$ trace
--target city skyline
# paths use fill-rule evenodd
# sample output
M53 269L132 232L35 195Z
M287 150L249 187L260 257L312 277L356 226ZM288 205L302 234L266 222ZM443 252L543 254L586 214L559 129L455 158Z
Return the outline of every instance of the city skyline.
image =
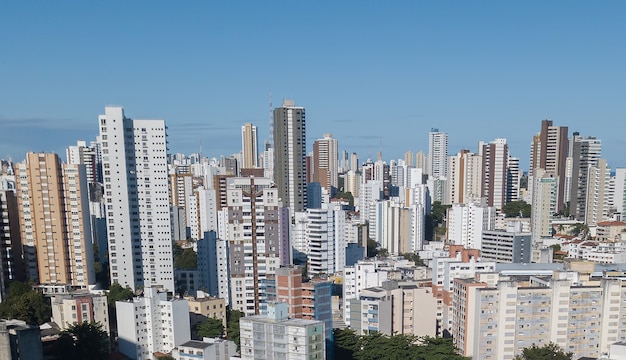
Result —
M0 15L0 31L7 37L0 47L4 56L0 63L0 134L7 134L0 143L0 158L22 159L27 151L54 151L60 154L77 139L94 140L98 131L92 124L104 105L115 103L129 109L133 118L159 118L168 122L171 153L201 152L210 156L228 155L240 151L240 126L249 121L258 127L260 144L268 139L270 91L276 107L286 97L307 108L307 152L314 140L329 132L338 139L340 149L374 159L381 149L386 160L402 158L407 149L416 152L428 148L428 131L433 127L449 134L451 155L463 149L476 150L479 142L506 137L512 156L519 157L521 169L528 170L530 144L541 120L549 119L585 136L594 136L603 141L603 156L612 168L626 166L620 154L626 142L613 128L624 121L624 49L618 47L626 26L621 20L626 4L616 2L584 5L564 2L509 4L425 4L405 2L397 5L351 3L335 4L249 4L242 10L231 4L125 4L114 2L103 4L40 3L37 7L19 3L5 4ZM277 57L276 50L285 45L299 48ZM275 17L278 10L304 15Z

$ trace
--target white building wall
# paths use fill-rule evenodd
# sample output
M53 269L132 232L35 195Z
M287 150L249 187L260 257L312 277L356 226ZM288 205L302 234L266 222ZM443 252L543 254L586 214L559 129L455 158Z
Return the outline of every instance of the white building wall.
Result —
M122 107L105 107L105 114L99 116L99 122L102 151L104 190L107 209L107 220L111 281L133 288L155 285L161 285L170 290L174 290L170 213L169 209L166 130L164 120L133 120L126 118Z

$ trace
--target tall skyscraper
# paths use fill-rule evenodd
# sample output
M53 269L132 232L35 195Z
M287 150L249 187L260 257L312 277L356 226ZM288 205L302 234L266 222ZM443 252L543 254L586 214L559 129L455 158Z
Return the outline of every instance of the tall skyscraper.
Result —
M168 180L166 126L164 120L135 120L125 117L123 107L105 107L105 114L99 116L99 124L102 152L104 189L111 281L134 289L151 286L161 286L170 291L174 290L171 225L170 218L170 206L168 192Z
M244 312L246 316L260 314L261 297L265 295L260 287L260 283L266 280L268 274L274 274L275 270L282 265L289 265L291 248L288 240L289 226L288 210L281 205L278 196L278 189L273 187L270 179L251 177L247 178L229 178L227 187L228 235L229 240L231 308Z
M333 138L332 139L332 134L324 134L324 138L316 140L313 145L312 168L311 167L312 182L319 182L321 186L325 188L332 195L332 188L338 188L338 140Z
M246 123L241 127L242 133L242 146L243 164L243 168L258 168L258 146L257 127L250 123Z
M49 153L28 153L25 161L15 165L22 242L25 246L25 256L28 278L36 283L56 285L70 285L84 287L95 283L94 260L92 246L92 234L89 216L89 202L85 167L80 165L62 164L57 154Z
M305 108L295 106L294 100L284 100L282 106L274 109L274 162L274 180L278 188L278 194L284 205L290 209L292 213L306 210L307 206L306 161L306 125Z
M544 169L545 173L556 178L558 183L557 211L564 209L565 200L566 162L568 150L568 127L564 126L554 126L552 120L543 120L540 133L534 136L531 149L530 169L529 173L530 177L535 175L535 169L539 168Z
M428 170L428 174L432 179L445 177L447 174L448 148L448 133L440 132L439 129L433 128L429 134Z
M9 284L13 281L25 281L25 271L22 256L22 244L20 232L19 217L17 198L14 189L4 189L0 183L0 301L4 300Z
M573 137L572 151L572 173L570 193L570 214L576 219L580 221L585 221L586 216L587 198L590 192L597 190L589 187L589 171L592 166L597 168L601 153L601 141L593 137L584 138L575 133Z
M547 173L542 169L538 167L533 176L533 183L528 185L532 187L532 199L531 230L533 238L533 244L542 242L541 237L552 237L552 223L553 215L556 211L558 192L558 184L557 179L552 173Z
M67 164L76 164L85 165L86 173L86 179L89 189L89 196L91 201L99 201L101 197L101 190L98 185L98 182L101 177L99 173L100 171L97 156L97 150L96 146L87 146L86 141L78 141L77 145L66 148Z
M499 210L506 204L508 159L509 158L508 147L505 139L497 139L490 143L482 145L483 173L483 188L482 195L486 198L488 206L492 206Z
M458 204L479 203L482 194L483 174L483 158L478 154L472 153L468 150L462 150L456 155L450 156L448 162L448 177L446 197L445 204Z

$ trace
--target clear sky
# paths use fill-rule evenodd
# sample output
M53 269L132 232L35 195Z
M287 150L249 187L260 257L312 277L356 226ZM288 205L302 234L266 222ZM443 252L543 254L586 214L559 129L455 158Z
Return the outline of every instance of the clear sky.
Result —
M595 136L603 140L603 154L612 166L626 166L626 1L286 1L28 1L0 0L0 158L23 159L26 151L62 151L78 139L94 140L97 130L97 118L107 104L122 105L130 118L167 120L171 152L197 152L201 143L206 156L228 155L240 151L240 126L247 121L258 125L261 143L268 137L269 95L272 91L275 107L288 97L306 108L309 150L313 140L329 132L339 139L340 148L374 158L380 148L386 160L401 158L406 150L427 150L428 132L433 127L449 133L449 150L452 155L464 147L476 151L478 141L507 137L512 153L527 169L531 137L540 130L540 121L546 117L586 136Z

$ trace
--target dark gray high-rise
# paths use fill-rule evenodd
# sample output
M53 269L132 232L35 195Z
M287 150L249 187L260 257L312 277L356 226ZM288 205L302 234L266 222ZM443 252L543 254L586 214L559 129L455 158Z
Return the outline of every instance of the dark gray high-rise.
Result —
M304 107L296 107L293 100L284 100L283 105L274 109L274 121L273 125L274 131L274 180L279 192L279 196L283 202L283 206L290 208L292 213L306 210L307 206L306 156L306 132L305 111Z

